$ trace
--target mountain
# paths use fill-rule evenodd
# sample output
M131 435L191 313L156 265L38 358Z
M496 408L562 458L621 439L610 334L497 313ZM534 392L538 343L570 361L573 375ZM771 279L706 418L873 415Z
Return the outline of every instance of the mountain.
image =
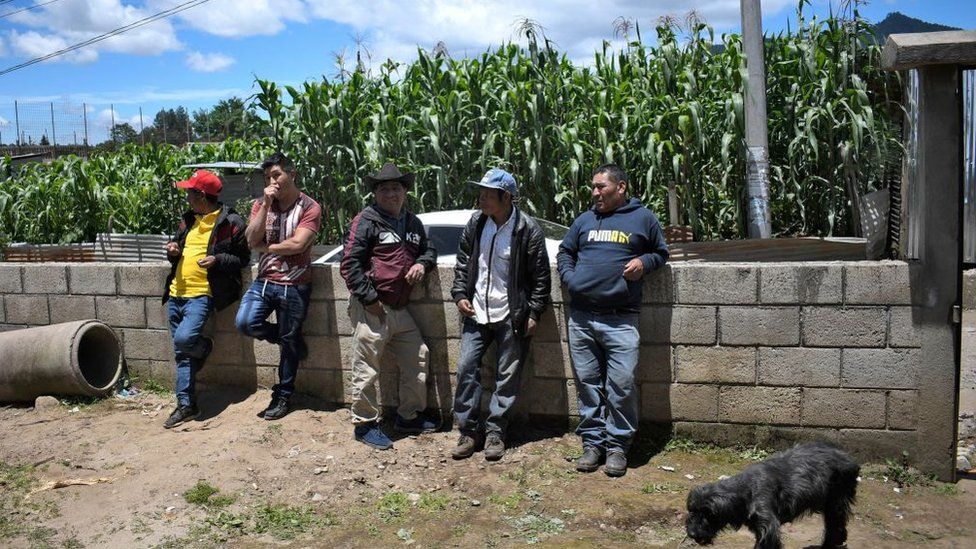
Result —
M899 12L890 12L884 20L874 26L874 30L879 42L883 43L889 34L930 32L943 31L962 30L958 28L927 22L907 16Z

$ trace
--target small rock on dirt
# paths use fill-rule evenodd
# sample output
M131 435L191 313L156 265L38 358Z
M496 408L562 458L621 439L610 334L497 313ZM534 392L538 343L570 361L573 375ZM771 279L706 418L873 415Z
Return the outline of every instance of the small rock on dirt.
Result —
M51 396L41 396L36 398L34 405L34 409L49 409L58 407L60 403L55 397Z

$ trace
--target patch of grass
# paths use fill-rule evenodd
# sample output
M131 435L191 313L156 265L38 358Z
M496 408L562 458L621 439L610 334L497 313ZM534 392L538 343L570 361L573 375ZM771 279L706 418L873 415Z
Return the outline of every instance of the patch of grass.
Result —
M430 513L446 510L451 502L451 498L446 495L423 494L418 503L418 508Z
M574 446L573 447L563 448L562 455L565 459L571 461L575 461L582 457L583 453L583 448Z
M264 433L262 433L258 441L260 443L269 443L282 437L283 433L283 428L281 424L275 423L274 424L268 425Z
M713 444L700 442L687 437L677 436L670 439L665 445L662 451L664 453L676 452L677 451L696 455L701 454L709 454L714 453L721 448Z
M404 493L397 491L391 491L386 493L381 497L376 506L377 514L382 521L388 523L397 522L403 519L410 507L410 503L407 497Z
M901 488L909 488L915 486L930 486L934 485L936 481L934 476L924 474L909 465L909 454L903 451L901 457L897 460L890 458L886 459L884 468L881 474L885 476L891 481L895 483Z
M502 496L498 494L491 494L488 498L488 502L497 505L504 507L507 511L513 511L517 509L523 498L523 495L521 491L517 491L507 496Z
M524 486L527 481L527 471L522 465L512 470L501 475L502 477L517 483L520 486Z
M84 549L84 544L78 540L75 536L73 536L63 540L60 546L64 549Z
M92 396L67 396L59 399L59 403L63 406L69 409L77 407L82 410L104 401L104 397Z
M44 526L37 526L29 529L27 533L26 537L32 547L43 546L50 546L50 539L56 535L57 531L52 528Z
M641 492L645 494L672 494L681 492L681 488L675 485L666 483L662 484L654 483L647 483L642 486Z
M253 532L261 534L268 533L281 540L291 540L315 526L326 524L322 517L317 517L313 508L306 506L291 506L284 504L275 504L273 505L265 505L257 509L254 518Z
M956 496L960 494L960 492L957 485L952 483L944 483L938 482L935 487L935 491L939 494L945 496Z
M189 503L199 505L203 505L207 504L210 497L220 491L204 480L199 480L194 487L184 492L183 495L184 499Z
M565 531L565 522L561 519L532 513L528 513L520 517L515 518L509 517L505 517L505 521L516 530L517 534L525 541L530 544L538 543L551 536Z
M29 465L12 465L0 460L0 539L14 538L30 531L27 523L29 523L28 512L38 509L35 503L24 504L24 497L37 481L34 475L34 468Z
M172 391L157 381L151 378L141 379L135 376L132 381L133 384L137 384L141 391L160 396L169 396L173 394L173 391Z

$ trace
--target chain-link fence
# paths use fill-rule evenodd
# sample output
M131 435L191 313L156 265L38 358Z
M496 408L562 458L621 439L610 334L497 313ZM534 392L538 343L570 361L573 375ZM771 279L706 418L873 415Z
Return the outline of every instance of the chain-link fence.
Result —
M52 102L22 101L13 101L13 120L8 120L0 129L0 143L19 146L87 146L91 143L89 132L91 128L89 119L90 111L87 104L77 104L66 101Z

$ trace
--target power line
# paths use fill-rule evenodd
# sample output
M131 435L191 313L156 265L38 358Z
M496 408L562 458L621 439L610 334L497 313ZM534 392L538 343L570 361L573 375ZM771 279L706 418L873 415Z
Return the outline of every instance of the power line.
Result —
M58 1L60 0L49 0L49 1L22 8L12 11L6 13L0 14L0 19L1 19L23 12L32 10ZM0 2L2 4L7 2Z
M169 9L158 12L150 16L81 42L57 51L30 60L7 68L0 72L0 77L20 69L70 52L145 25L165 18L175 14L208 2L210 0L192 0Z

